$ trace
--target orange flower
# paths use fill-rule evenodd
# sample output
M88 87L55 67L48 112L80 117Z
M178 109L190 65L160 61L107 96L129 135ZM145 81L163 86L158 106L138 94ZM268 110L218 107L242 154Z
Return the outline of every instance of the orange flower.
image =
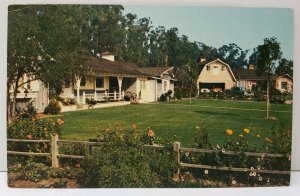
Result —
M64 123L65 122L61 119L57 119L57 123L60 125Z
M27 137L28 139L32 139L32 135L30 134L28 134Z
M155 134L153 130L151 128L148 132L148 136L150 137L154 137Z
M137 125L136 124L132 124L132 129L137 129Z
M250 130L246 128L245 127L243 131L245 132L243 133L249 134L250 132Z
M226 132L226 134L230 136L231 134L232 136L233 132L231 129L227 129Z

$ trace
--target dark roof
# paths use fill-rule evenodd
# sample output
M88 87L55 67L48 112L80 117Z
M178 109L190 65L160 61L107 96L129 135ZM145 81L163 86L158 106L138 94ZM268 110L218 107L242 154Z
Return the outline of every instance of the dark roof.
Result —
M292 81L293 79L293 77L288 74L283 74L285 75L281 75L274 78L277 79L283 77L287 77L291 79Z
M237 80L266 80L266 76L264 74L260 75L257 74L255 69L245 69L239 68L241 69L232 69L232 71L234 74Z
M149 74L145 74L140 72L137 68L139 68L138 66L134 64L116 61L110 61L106 59L102 58L95 57L91 56L87 56L85 60L86 65L91 66L94 71L101 72L101 74L105 74L122 75L141 76L149 76Z
M169 71L173 69L173 67L139 67L138 70L142 73L147 74L152 76L156 76L160 77L163 73Z
M112 61L102 58L100 58L92 56L86 56L85 61L86 65L90 66L93 70L101 73L102 74L109 75L113 75L134 76L156 76L160 77L164 72L169 71L173 69L173 67L141 67L135 64L117 61Z

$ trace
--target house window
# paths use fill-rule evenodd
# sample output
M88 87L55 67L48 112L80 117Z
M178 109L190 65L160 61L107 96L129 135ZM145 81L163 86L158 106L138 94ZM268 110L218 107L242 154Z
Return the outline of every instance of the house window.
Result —
M218 75L219 73L219 67L218 66L214 66L213 69L213 75Z
M104 77L97 77L96 80L96 88L104 88Z
M223 66L225 65L221 66L221 71L225 71L225 66Z
M281 82L281 89L287 90L287 86L288 86L287 82Z
M210 66L207 66L207 71L210 71Z
M83 76L82 75L80 82L80 86L85 86L86 84L86 78Z
M169 82L165 81L163 83L163 91L166 92L168 88L167 85L168 87L168 83Z

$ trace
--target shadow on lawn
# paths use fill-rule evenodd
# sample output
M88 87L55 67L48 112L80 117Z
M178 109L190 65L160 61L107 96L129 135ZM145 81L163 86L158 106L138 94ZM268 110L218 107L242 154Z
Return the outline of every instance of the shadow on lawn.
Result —
M223 115L228 116L239 116L238 114L227 112L210 111L192 111L199 114L210 115L216 115L225 116Z

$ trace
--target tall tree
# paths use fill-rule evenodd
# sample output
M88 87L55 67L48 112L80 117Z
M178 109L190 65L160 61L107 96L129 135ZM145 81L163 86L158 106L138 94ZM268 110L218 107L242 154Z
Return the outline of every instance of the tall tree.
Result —
M195 93L197 79L199 74L197 63L195 60L188 60L190 61L186 64L178 68L177 71L178 73L175 75L180 75L180 79L183 85L183 87L189 90L189 95L190 105L192 101L192 96L193 90Z
M141 66L148 66L149 64L149 42L148 44L149 37L149 33L151 26L150 24L151 22L149 18L143 18L139 19L138 20L137 15L129 13L125 17L123 24L123 29L124 27L126 35L125 38L126 41L125 45L125 49L123 53L123 60L127 62L130 62L135 63Z
M91 6L89 10L91 14L91 18L89 22L92 29L91 44L92 42L91 48L93 48L97 53L101 53L107 51L111 52L115 54L117 58L121 58L124 51L125 43L125 32L123 27L122 29L122 24L124 17L122 14L123 6L117 5L103 5L99 6ZM123 60L122 58L117 60Z
M224 45L218 49L218 58L219 58L227 63L234 69L241 68L245 65L247 64L246 56L248 52L248 50L243 51L240 47L233 43L228 44L230 45Z
M274 72L276 65L280 59L282 54L280 44L277 40L277 39L273 37L274 38L265 38L264 40L264 44L257 47L258 56L257 57L257 69L258 74L265 74L267 79L267 107L267 118L270 118L269 112L270 110L270 87L271 77Z
M276 66L275 74L278 75L282 75L287 74L291 76L293 76L293 62L292 60L288 60L284 58L282 59L281 59L277 67Z
M84 6L78 5L71 6L69 5L29 5L20 9L19 6L10 6L8 17L8 49L7 62L8 62L7 87L8 91L13 88L13 93L7 93L9 110L9 117L14 114L15 101L18 90L22 85L33 80L40 80L51 87L55 87L56 90L61 90L61 85L65 79L70 78L85 69L83 63L83 54L88 48L88 43L89 39L86 35L86 31L89 26L89 21L85 18L88 12L84 12ZM28 80L21 80L24 76Z

